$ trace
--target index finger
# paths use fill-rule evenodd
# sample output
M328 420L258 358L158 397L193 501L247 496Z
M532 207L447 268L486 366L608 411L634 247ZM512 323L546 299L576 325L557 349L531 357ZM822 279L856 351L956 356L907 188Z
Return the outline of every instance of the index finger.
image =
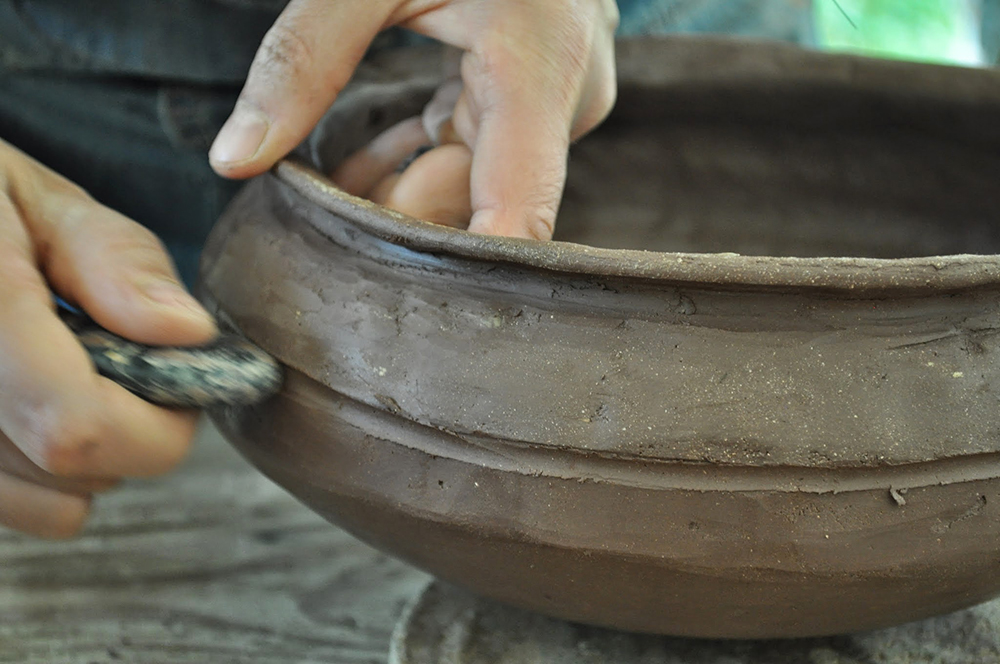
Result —
M512 4L508 14L492 22L495 27L471 44L462 61L462 75L466 88L456 107L454 122L456 130L473 148L474 157L470 183L474 213L468 230L479 233L541 239L551 239L566 177L566 164L574 119L586 79L594 33L594 17L580 11L575 2Z

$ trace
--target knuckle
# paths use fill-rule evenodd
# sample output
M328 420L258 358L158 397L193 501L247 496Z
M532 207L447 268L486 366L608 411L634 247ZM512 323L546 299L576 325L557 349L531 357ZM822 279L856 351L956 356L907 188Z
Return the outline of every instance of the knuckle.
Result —
M550 240L554 233L556 218L556 210L551 206L546 206L533 209L528 216L526 221L525 230L529 238L539 240Z
M549 186L540 191L522 207L522 227L528 238L540 240L548 240L552 238L554 232L558 210L558 204L561 187L555 187Z
M39 261L50 274L66 274L72 265L98 271L122 268L152 272L159 275L173 275L173 269L166 246L153 232L143 226L88 199L67 196L58 207L58 216L52 215L58 227L54 232L55 238L47 245L38 247Z
M610 33L615 33L620 25L620 11L617 2L614 0L602 0L602 7L607 24Z
M35 300L48 297L48 288L37 267L25 258L22 248L7 240L0 239L0 278L3 292L1 296L9 307L11 299L26 300Z
M93 460L100 445L97 439L79 434L65 434L60 437L46 441L43 468L54 475L63 476L86 475L95 467Z
M294 29L279 22L272 26L265 35L257 52L253 65L254 72L263 74L277 73L283 76L299 77L310 70L315 60L312 50L309 45Z
M59 192L54 192L44 198L42 213L46 219L50 219L56 230L61 233L73 232L80 228L99 226L102 222L102 216L95 213L97 203L83 191L78 195L70 190Z
M583 13L575 10L567 13L562 23L565 27L560 35L559 45L564 52L568 62L576 69L585 70L589 62L589 55L593 41L593 26Z
M120 265L125 265L133 269L167 275L171 274L170 262L166 248L160 239L146 229L138 226L127 233L115 233L109 234L103 238L95 252Z
M94 479L87 481L83 488L86 491L92 493L105 493L113 490L117 488L121 485L122 480L118 478L103 478L99 479Z
M100 444L95 440L84 436L74 435L46 441L43 468L54 475L61 476L85 475L92 466L91 460Z
M475 48L469 73L475 79L487 84L494 93L498 102L515 90L517 98L528 94L547 108L560 113L569 112L576 105L581 86L590 67L593 44L593 25L587 13L579 11L573 3L560 3L545 9L544 22L550 28L544 31L528 30L520 37L513 39L506 33L498 31L489 35Z
M53 173L43 173L38 175L45 181L38 184L40 187L44 187L49 201L57 206L73 207L79 205L94 205L96 202L90 194L81 186L65 178Z
M555 9L555 15L551 24L555 33L545 40L544 46L554 49L556 56L563 62L563 67L573 72L582 72L587 69L594 36L594 11L590 8L581 6L584 2L577 1L565 3Z
M471 49L462 60L463 78L467 81L474 81L485 87L487 91L497 85L501 86L510 77L516 77L518 70L518 63L514 62L511 53L510 46L491 35Z
M601 83L594 92L588 103L587 107L582 109L576 122L573 133L573 141L578 139L599 125L609 116L615 105L617 98L617 86L612 83Z
M130 234L111 235L105 239L105 249L115 255L119 252L131 259L143 259L157 262L166 259L167 251L161 240L146 229L135 228Z
M52 404L40 404L23 409L21 427L23 434L22 451L38 466L54 475L70 475L87 473L100 446L99 426L94 421L75 416Z
M51 521L47 524L43 531L38 534L43 537L55 540L63 540L71 538L79 534L86 523L90 513L90 498L78 498L72 505L68 505L57 515L53 516Z
M549 180L536 191L534 195L528 202L526 209L529 213L527 220L527 231L532 238L544 240L548 240L552 238L555 227L558 210L563 190L564 172L560 176Z
M594 124L598 124L606 118L615 106L617 99L617 86L613 80L609 81L605 81L599 85L597 93L595 97L594 106L597 118Z

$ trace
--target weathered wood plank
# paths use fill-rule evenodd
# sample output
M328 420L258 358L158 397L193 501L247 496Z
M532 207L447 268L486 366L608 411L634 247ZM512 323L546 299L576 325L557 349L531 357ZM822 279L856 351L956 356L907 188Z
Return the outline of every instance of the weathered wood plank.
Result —
M80 664L122 662L169 664L251 662L262 664L312 663L385 664L391 631L403 604L425 583L427 576L366 546L319 518L249 466L207 426L189 462L178 472L161 480L130 483L96 502L93 521L81 538L65 543L44 542L7 532L0 533L0 663Z

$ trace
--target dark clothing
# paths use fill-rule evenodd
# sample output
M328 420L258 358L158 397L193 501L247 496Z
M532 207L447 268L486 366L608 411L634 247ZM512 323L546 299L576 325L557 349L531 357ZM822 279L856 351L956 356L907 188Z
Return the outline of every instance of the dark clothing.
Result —
M195 276L199 249L212 224L241 183L220 179L208 166L206 155L215 134L231 110L258 43L280 11L283 2L243 0L217 1L195 0L0 0L0 136L88 190L96 199L148 226L164 240L188 282Z
M22 74L0 76L0 137L82 186L101 202L146 225L163 239L189 284L196 273L199 250L213 222L242 184L217 177L208 165L206 154L214 135L233 106L239 88L234 86L216 89L158 84L134 80L81 78L68 75Z
M258 44L285 4L278 0L0 0L0 66L9 71L40 71L102 76L127 77L194 84L240 84Z

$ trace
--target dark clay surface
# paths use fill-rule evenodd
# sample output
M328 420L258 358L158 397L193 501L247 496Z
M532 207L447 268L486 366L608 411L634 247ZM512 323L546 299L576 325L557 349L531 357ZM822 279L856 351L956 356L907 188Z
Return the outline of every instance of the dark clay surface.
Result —
M381 410L330 395L315 383L294 372L288 376L284 393L252 412L231 410L215 419L252 461L310 505L350 531L446 579L465 584L502 601L574 620L654 632L750 638L845 632L880 627L974 604L995 594L998 486L995 479L935 486L935 475L913 478L918 486L899 494L905 506L892 499L891 475L873 488L828 492L856 474L845 470L826 473L827 494L796 488L793 468L752 473L759 487L750 491L725 468L654 467L631 461L632 481L597 477L585 456L570 460L580 470L576 477L555 477L515 445L482 447L459 436L403 422ZM690 470L688 481L660 473Z
M564 618L636 630L698 636L757 637L818 635L874 628L968 606L998 592L1000 414L996 365L1000 263L997 259L999 74L809 54L785 47L681 40L623 46L620 107L605 127L575 147L560 234L577 242L694 253L661 253L487 238L422 224L341 194L308 169L289 162L251 184L214 231L203 271L207 301L290 369L284 391L262 406L215 412L221 428L259 467L318 511L360 536L443 577L510 603ZM328 166L368 134L417 108L433 79L413 85L361 82L334 112L311 153Z

